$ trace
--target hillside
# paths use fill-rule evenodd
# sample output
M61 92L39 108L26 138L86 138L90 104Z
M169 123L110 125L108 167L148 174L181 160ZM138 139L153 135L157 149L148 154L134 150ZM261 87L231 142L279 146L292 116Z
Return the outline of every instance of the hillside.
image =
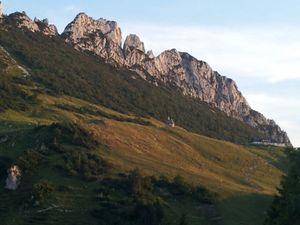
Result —
M270 204L288 164L284 148L252 146L248 144L252 138L265 137L262 133L212 106L197 99L184 95L179 91L163 84L155 86L145 81L136 73L125 68L116 68L88 52L78 52L60 37L20 28L13 17L5 17L0 29L0 183L6 184L7 170L13 164L19 166L22 172L20 184L15 191L0 188L0 222L6 225L49 224L55 225L66 224L82 225L86 224L163 225L185 222L192 225L200 224L209 225L245 225L262 224L266 211ZM164 121L169 116L173 117L178 125L174 128L166 127ZM28 22L25 16L23 22ZM33 29L38 29L31 23Z
M70 171L64 162L70 158L65 158L67 153L71 157L85 145L71 147L64 139L60 140L63 147L58 151L54 151L48 142L51 135L49 128L51 123L64 123L76 124L86 130L100 145L89 152L105 160L112 168L109 173L104 172L104 177L118 177L122 173L139 168L144 176L154 176L158 179L163 176L170 180L179 175L191 186L199 185L208 189L217 199L215 204L211 206L196 200L189 200L189 197L162 195L166 214L179 219L174 213L187 213L187 217L191 224L198 224L200 218L207 224L214 224L211 217L221 218L218 224L238 224L242 221L247 225L256 220L259 225L263 219L263 213L269 205L281 177L285 159L283 150L275 148L268 148L262 149L251 147L244 147L191 133L179 127L174 129L166 128L163 123L153 119L143 119L125 115L76 99L68 97L53 97L42 95L38 96L40 104L28 111L22 113L10 110L1 114L1 137L7 136L9 140L0 145L0 153L3 171L13 162L18 162L28 154L28 149L40 152L42 159L42 163L32 164L31 172L22 178L20 188L14 193L5 192L2 209L8 224L19 224L10 219L8 215L17 215L20 221L36 221L39 216L38 212L42 208L26 206L29 197L24 190L30 190L34 184L45 179L56 186L66 186L72 191L67 193L58 191L58 197L43 205L42 209L55 205L60 205L61 209L54 209L44 214L46 221L51 221L56 214L64 215L64 219L59 216L53 224L70 223L71 219L80 212L82 218L97 221L97 217L89 215L98 205L94 191L101 186L102 182L86 179L84 174ZM25 211L19 211L15 204L21 204ZM212 207L213 211L207 217L203 216ZM10 214L7 213L6 205L11 205ZM86 210L82 211L82 204L89 205ZM16 203L7 203L12 197ZM187 204L188 210L183 208L181 204ZM3 172L1 178L4 183L5 176ZM81 220L77 220L78 224L84 224ZM257 208L257 201L262 203ZM241 213L246 209L248 213ZM68 213L60 210L71 211ZM62 203L60 198L65 199ZM76 190L80 191L80 196ZM94 109L90 111L85 109Z

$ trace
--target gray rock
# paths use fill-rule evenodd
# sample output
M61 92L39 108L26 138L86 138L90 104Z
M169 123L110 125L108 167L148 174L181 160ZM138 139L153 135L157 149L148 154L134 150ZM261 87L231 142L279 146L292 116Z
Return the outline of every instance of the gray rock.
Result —
M135 50L133 49L138 50L139 50L144 53L145 53L144 43L143 42L142 43L140 39L137 35L133 34L131 34L127 36L125 40L123 48L125 52L128 51ZM126 54L125 55L126 57Z
M11 15L10 13L9 18L15 21L18 28L27 29L33 32L41 32L49 36L54 36L58 35L58 33L57 28L53 25L49 25L48 19L45 19L41 21L39 19L35 18L32 20L27 16L25 12L20 13L18 12L12 14Z
M55 25L51 24L49 24L49 22L47 18L41 21L37 19L36 21L35 19L35 22L38 26L40 31L46 35L51 36L55 36L59 35L58 32L58 31Z
M155 58L154 54L152 50L148 50L150 51L146 51L148 52L146 53L150 59L151 59Z
M112 21L108 21L104 19L95 20L84 13L79 13L76 17L65 29L62 35L67 43L72 43L76 49L81 50L86 50L90 51L99 56L108 62L116 66L124 64L124 58L123 51L121 47L121 42L122 38L121 31L116 22Z
M40 31L38 25L27 16L25 12L20 13L18 12L11 14L8 16L13 19L16 23L18 28L25 28L33 32L35 32Z

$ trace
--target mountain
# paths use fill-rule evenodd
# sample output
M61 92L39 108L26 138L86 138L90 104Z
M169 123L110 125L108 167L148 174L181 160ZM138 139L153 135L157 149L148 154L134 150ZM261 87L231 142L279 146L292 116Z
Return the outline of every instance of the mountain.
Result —
M163 122L152 118L142 118L136 115L121 113L88 101L62 94L53 94L49 87L45 90L42 84L30 80L35 76L35 70L29 68L25 71L18 61L5 50L0 50L0 62L7 65L0 70L1 99L7 99L8 106L1 100L0 114L0 182L4 185L7 177L6 170L13 164L17 164L22 169L22 176L19 187L13 192L0 187L0 214L3 224L11 225L48 224L56 225L67 224L108 224L145 224L158 225L154 222L141 223L139 215L146 215L148 220L152 221L154 215L163 215L164 224L177 224L182 214L186 213L189 224L227 225L252 224L261 224L266 209L287 164L282 148L243 146L193 133L178 126L174 128L167 128ZM49 52L54 52L59 55L58 48L65 54L68 50L74 54L82 55L71 48L63 48L63 41L54 40L37 33L18 31L14 37L18 37L26 43L25 35L39 47L38 39L50 41ZM134 181L141 182L142 188L138 189L131 186ZM138 209L144 209L143 213L134 211ZM56 48L55 41L61 44ZM12 37L5 33L8 40ZM155 206L157 200L161 206ZM111 72L109 76L117 76ZM141 172L134 171L137 167ZM15 45L19 41L15 38ZM28 49L34 50L34 46Z
M285 155L286 149L272 146L249 146L249 141L254 138L265 138L265 134L196 97L185 95L174 85L147 74L144 78L130 67L118 63L111 58L100 57L91 51L77 51L70 42L66 44L66 35L57 34L55 27L50 25L47 20L32 20L24 13L13 13L0 19L0 181L0 212L1 224L10 225L60 225L64 224L85 225L112 225L116 224L133 225L176 225L182 223L212 225L261 225L276 189L289 163ZM106 40L118 40L120 31L116 23L101 20L95 23L105 34L99 44L111 49L117 47ZM127 47L120 48L121 52L98 51L116 58L118 54L131 54L133 47L144 53L144 45L132 34L125 41ZM176 122L176 127L168 127L164 121L170 115ZM156 58L148 51L149 59Z
M77 49L81 51L90 51L113 65L121 67L125 67L139 74L143 79L147 80L156 85L158 81L178 89L185 95L199 99L225 112L227 115L242 121L247 124L264 133L271 142L291 145L290 141L286 133L272 120L267 119L260 113L253 110L249 105L246 100L238 89L236 84L232 79L222 76L211 68L206 62L198 60L187 53L179 52L175 49L164 51L155 58L151 51L145 52L144 44L137 36L132 34L126 37L123 47L121 42L122 38L121 31L116 22L103 19L96 20L81 12L65 29L62 35L66 42L71 44Z
M102 59L88 52L81 52L76 50L70 45L65 43L64 39L60 36L54 35L46 35L41 30L33 31L25 26L21 26L26 16L24 13L15 13L11 15L3 18L2 29L0 36L0 42L3 48L8 52L25 68L29 71L30 75L26 77L26 81L22 80L22 82L33 82L43 91L53 95L63 94L82 99L111 108L120 112L138 115L144 117L153 117L164 122L169 115L175 120L176 124L189 130L195 132L219 139L227 140L238 143L247 144L253 139L260 138L266 138L264 134L237 119L228 116L223 112L216 108L198 99L183 95L180 91L173 87L167 86L158 80L156 85L146 81L135 72L123 67L118 67L112 66ZM13 92L11 92L11 98L4 98L8 101L14 98ZM16 78L7 76L5 79L11 79L12 83ZM32 20L29 24L36 23ZM7 92L2 93L7 95Z
M222 76L211 68L206 62L198 60L187 53L178 52L176 49L165 51L155 58L152 51L145 52L144 44L137 36L132 34L127 36L122 47L122 36L121 31L116 22L103 19L95 20L84 13L80 13L76 17L65 29L61 36L66 42L71 44L78 50L91 52L100 57L106 62L118 67L125 67L137 73L144 79L155 85L159 83L178 89L183 94L200 100L207 103L211 106L219 109L228 115L245 123L264 134L264 138L257 139L266 139L270 142L291 146L291 143L286 133L272 120L267 119L260 113L251 109L246 100L238 89L236 84L232 79ZM47 18L41 21L37 19L33 21L24 13L15 13L6 18L12 21L19 28L25 27L33 32L41 32L46 35L53 36L59 36L55 25L49 25Z

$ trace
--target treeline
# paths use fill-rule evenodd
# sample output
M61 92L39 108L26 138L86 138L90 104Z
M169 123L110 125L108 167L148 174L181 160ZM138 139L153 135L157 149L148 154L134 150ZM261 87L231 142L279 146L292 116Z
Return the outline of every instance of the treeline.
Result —
M198 100L184 96L179 91L161 85L157 87L146 82L133 72L123 69L117 69L100 61L101 60L87 53L81 53L64 43L60 37L47 37L39 33L34 33L24 30L24 31L10 27L6 27L6 30L0 29L0 42L17 60L30 69L31 79L39 84L46 93L54 95L69 95L108 107L123 113L133 113L139 116L151 116L163 121L169 116L175 119L175 123L191 131L197 132L214 138L223 139L239 143L248 143L252 138L262 136L256 130L235 119L227 117L224 113Z
M268 217L265 222L265 225L299 225L300 223L300 163L300 151L292 151L289 153L290 163L290 169L288 172L287 176L284 177L278 190L280 192L275 197L270 210L268 212Z

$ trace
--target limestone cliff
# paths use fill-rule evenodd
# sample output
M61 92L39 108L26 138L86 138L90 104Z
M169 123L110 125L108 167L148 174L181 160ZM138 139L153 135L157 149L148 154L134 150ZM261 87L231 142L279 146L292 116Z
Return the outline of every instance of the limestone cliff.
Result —
M177 87L183 94L196 98L218 108L230 116L240 120L257 129L263 132L266 138L273 142L283 143L290 145L289 139L287 135L274 121L266 119L263 115L251 109L251 108L233 80L221 75L210 67L206 62L198 60L187 53L179 52L175 49L165 51L156 57L153 54L151 50L146 53L144 44L137 35L132 34L126 37L123 47L121 47L121 31L116 22L102 19L96 20L81 12L66 28L62 35L66 42L71 43L77 49L83 51L89 51L99 56L104 60L118 66L126 67L136 72L143 78L156 84L160 82Z
M92 52L106 60L106 61L115 65L123 64L124 62L123 51L121 47L122 36L121 35L121 31L116 22L112 21L108 21L102 18L95 20L88 16L84 13L80 13L74 20L73 22L68 25L62 35L65 38L66 42L73 44L76 49L81 50L87 50Z

